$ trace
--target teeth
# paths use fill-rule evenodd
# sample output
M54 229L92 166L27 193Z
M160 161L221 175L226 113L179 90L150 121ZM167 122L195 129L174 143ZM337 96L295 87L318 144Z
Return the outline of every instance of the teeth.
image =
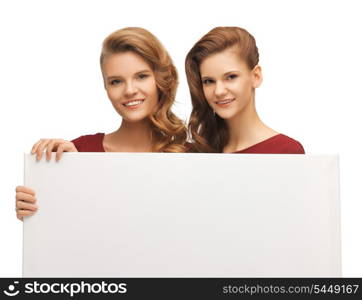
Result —
M142 103L144 101L142 100L136 100L138 101L134 101L123 104L123 105L127 107L132 106L134 106Z
M220 104L227 104L233 101L235 99L227 99L229 100L218 101L215 103Z

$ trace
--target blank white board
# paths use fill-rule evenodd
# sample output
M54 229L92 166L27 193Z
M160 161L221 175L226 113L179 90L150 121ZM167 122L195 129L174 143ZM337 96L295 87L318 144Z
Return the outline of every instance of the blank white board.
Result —
M23 277L321 277L341 277L341 252L338 156L283 155L123 153L65 153L60 162L42 160L38 163L32 155L25 154L25 185L36 190L39 208L38 213L24 220Z

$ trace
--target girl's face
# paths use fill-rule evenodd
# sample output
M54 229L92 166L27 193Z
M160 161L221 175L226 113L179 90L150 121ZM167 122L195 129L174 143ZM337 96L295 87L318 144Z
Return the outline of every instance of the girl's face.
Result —
M245 62L239 56L236 49L231 48L212 55L203 60L200 66L200 71L204 94L208 103L215 112L223 119L227 120L241 114L246 107L253 104L254 93L254 89L260 85L262 80L261 70L258 65L251 71Z
M155 77L154 73L146 61L138 55L132 52L126 52L108 55L103 62L102 68L105 86L108 96L117 112L121 115L124 120L131 122L137 122L145 119L154 112L158 101L158 94Z

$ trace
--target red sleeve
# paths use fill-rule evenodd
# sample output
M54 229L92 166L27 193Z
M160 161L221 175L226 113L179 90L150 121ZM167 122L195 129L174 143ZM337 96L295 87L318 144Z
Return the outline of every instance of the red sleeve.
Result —
M290 154L305 154L304 148L300 142L294 139L282 134L280 134L273 140L274 144L272 148L273 152L271 153Z
M301 143L295 140L291 139L288 141L286 141L286 143L280 146L280 153L287 154L305 154L305 151Z
M304 148L301 143L287 136L282 134L278 134L266 140L252 146L243 150L234 153L265 154L305 154Z
M81 136L71 141L75 146L77 148L78 152L105 152L103 145L104 133L96 133L98 134L91 135L87 135Z

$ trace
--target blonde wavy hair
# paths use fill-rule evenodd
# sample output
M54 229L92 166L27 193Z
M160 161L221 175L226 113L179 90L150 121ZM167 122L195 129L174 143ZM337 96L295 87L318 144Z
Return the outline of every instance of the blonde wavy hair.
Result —
M101 69L106 56L114 54L131 51L144 59L150 66L154 73L159 97L156 110L149 118L152 134L153 145L152 152L186 152L185 144L187 137L187 130L184 123L170 110L174 102L178 83L178 77L176 69L167 51L156 37L148 31L142 28L136 27L128 27L116 31L111 34L104 40L100 58Z

